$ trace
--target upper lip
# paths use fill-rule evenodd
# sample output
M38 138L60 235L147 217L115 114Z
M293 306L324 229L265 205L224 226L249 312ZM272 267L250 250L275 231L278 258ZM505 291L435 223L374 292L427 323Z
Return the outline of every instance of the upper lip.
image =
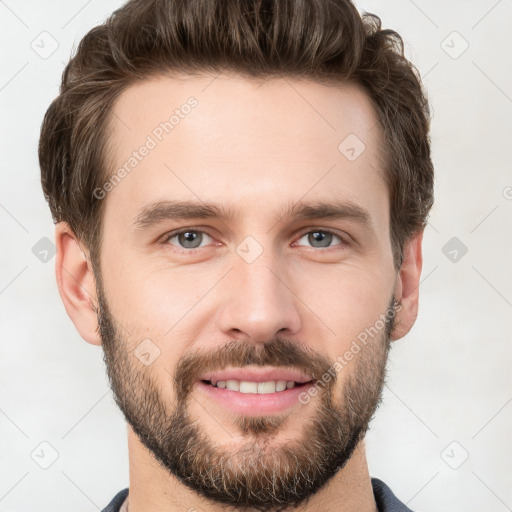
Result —
M260 382L275 381L293 381L299 383L305 383L313 380L312 377L305 374L298 369L290 368L271 367L263 368L246 367L244 368L227 368L222 370L207 372L200 377L200 380L208 380L213 382L231 380Z

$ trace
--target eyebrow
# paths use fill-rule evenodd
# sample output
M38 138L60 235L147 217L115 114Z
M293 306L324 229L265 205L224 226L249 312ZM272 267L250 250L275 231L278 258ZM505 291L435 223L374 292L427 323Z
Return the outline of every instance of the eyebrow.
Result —
M167 200L150 203L142 208L134 220L134 227L138 230L147 228L166 220L217 219L228 222L232 222L238 214L236 210L218 204L188 201L177 201ZM273 220L277 223L284 219L299 220L332 219L330 220L346 219L357 223L369 230L373 230L373 226L369 212L360 206L350 201L340 201L328 202L322 201L304 202L300 201L285 208L284 212L276 215Z

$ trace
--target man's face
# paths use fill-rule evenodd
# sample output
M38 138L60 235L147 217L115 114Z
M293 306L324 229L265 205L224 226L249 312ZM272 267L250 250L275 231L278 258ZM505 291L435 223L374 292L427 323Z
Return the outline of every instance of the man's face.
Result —
M346 463L364 433L378 403L383 384L392 320L382 327L382 317L392 309L395 280L389 229L389 200L379 148L381 143L377 117L367 97L354 86L327 87L316 83L282 79L261 83L226 76L179 79L159 78L128 88L115 105L110 143L111 172L130 168L106 195L98 288L100 330L114 393L133 430L168 471L207 498L232 505L268 510L300 503L319 489ZM204 210L187 216L181 202L193 203ZM344 215L329 215L325 205L344 206ZM227 216L206 215L206 205L214 205ZM192 96L198 101L192 108L182 108ZM172 127L163 125L178 108ZM364 331L374 333L362 342Z

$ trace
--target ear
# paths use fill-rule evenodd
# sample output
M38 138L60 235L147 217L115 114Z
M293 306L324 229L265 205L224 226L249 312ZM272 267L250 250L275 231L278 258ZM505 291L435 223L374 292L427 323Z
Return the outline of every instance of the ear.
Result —
M392 341L402 338L409 332L416 320L418 312L419 290L419 284L422 267L422 241L424 228L422 228L405 243L404 250L404 258L396 281L395 290L395 300L401 304L397 309L395 324L391 337Z
M93 345L101 345L96 312L97 308L96 283L89 256L88 251L82 247L76 236L68 224L60 221L56 226L55 238L57 250L55 271L57 283L60 295L68 314L82 338Z

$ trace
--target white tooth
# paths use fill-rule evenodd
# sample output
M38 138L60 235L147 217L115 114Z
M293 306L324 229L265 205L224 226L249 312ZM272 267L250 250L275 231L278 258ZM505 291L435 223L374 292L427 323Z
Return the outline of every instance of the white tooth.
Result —
M239 391L243 393L257 393L258 391L258 383L254 382L246 381L240 381Z
M285 390L287 386L287 382L285 381L277 381L276 384L276 388L275 386L276 391L283 391Z
M250 381L241 381L232 379L224 381L220 380L216 382L216 387L241 392L241 393L264 394L279 392L295 387L295 381L286 381L282 380L278 381L254 382Z
M258 393L261 394L274 393L276 390L276 385L275 381L268 381L266 382L262 382L258 383Z
M240 381L236 380L226 380L226 389L236 391L240 391Z

